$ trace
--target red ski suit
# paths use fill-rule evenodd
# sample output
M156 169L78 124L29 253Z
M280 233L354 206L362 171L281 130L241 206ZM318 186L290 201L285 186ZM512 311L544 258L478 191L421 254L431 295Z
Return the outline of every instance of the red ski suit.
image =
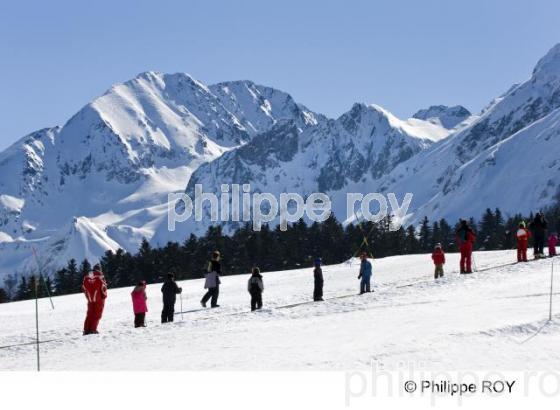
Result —
M438 248L437 250L436 248L432 254L432 258L435 265L441 265L445 264L445 256L444 252L440 249Z
M465 234L466 239L462 239L460 235L458 234L456 239L458 244L461 256L460 261L460 269L461 273L472 273L472 255L473 245L475 241L476 237L470 228Z
M529 229L521 227L516 231L517 247L517 258L518 262L527 262L527 255L528 241L531 235Z
M88 334L97 332L97 328L103 312L105 300L107 296L107 285L102 272L94 271L84 277L82 287L85 295L88 301L87 310L87 315L84 324L84 334Z

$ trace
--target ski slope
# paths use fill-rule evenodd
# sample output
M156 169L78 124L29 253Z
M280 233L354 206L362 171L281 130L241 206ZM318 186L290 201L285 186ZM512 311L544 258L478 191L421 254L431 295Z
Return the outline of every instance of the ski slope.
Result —
M55 340L41 345L42 370L329 370L368 369L373 359L389 369L411 364L418 370L478 370L491 368L505 370L560 369L560 308L559 291L554 292L555 313L552 321L547 323L549 300L551 259L513 265L516 251L475 252L475 259L479 272L466 276L458 275L458 254L447 254L446 276L437 282L433 280L433 266L429 255L395 256L373 261L375 294L357 295L359 261L324 267L326 302L306 303L312 296L313 279L312 268L263 273L265 286L263 312L250 312L246 283L249 275L223 277L219 309L201 309L199 303L203 290L202 280L182 281L184 320L178 313L175 323L160 325L159 318L162 306L160 284L148 286L148 328L134 329L130 296L131 288L110 289L98 335L83 337L81 331L85 310L85 298L81 294L53 298L56 309L51 311L48 299L40 300L41 340ZM0 305L0 346L34 342L34 300ZM36 357L34 344L0 349L0 370L34 370Z

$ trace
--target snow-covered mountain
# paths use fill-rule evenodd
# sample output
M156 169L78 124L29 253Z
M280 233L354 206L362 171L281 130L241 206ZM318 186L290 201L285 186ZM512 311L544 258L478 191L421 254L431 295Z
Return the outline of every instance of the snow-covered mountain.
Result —
M210 88L185 74L166 74L146 72L123 84L115 85L103 95L85 106L63 126L41 130L24 137L0 154L0 273L5 274L32 266L32 247L37 248L45 260L62 265L67 256L99 258L105 250L121 246L129 250L135 250L143 237L151 237L153 233L149 226L165 216L167 193L183 190L191 174L198 166L250 141L254 136L271 128L280 120L291 120L302 130L326 120L298 104L286 93L246 81L219 84Z
M425 109L421 109L413 115L413 118L424 120L436 124L440 125L448 129L453 129L467 119L472 115L465 107L459 105L450 107L442 105L435 105Z
M194 199L194 184L201 184L204 192L220 193L220 184L251 184L251 191L272 193L278 198L281 192L292 192L307 195L313 192L325 192L342 195L345 187L350 183L357 183L368 177L377 178L391 171L394 167L448 135L449 131L442 127L419 119L400 120L384 109L375 105L355 104L352 109L335 120L329 120L301 131L295 122L289 120L280 122L269 131L258 135L251 141L238 149L227 152L219 158L200 167L192 176L187 187L187 193ZM209 217L202 222L189 221L183 224L173 233L168 232L166 223L154 236L155 243L164 244L170 237L177 240L191 233L203 234L211 223ZM232 222L231 227L235 228L238 224ZM211 212L206 207L207 215Z
M478 216L488 207L499 207L507 214L530 211L552 203L558 192L558 172L560 168L560 44L538 62L529 80L514 86L490 103L478 116L461 107L434 106L416 113L414 117L403 121L377 105L356 104L337 119L328 119L295 102L289 94L247 81L228 82L207 86L185 74L142 73L132 80L114 87L84 107L64 125L31 133L0 154L0 275L33 267L32 248L37 248L41 259L53 267L66 263L69 257L97 259L107 249L123 248L135 252L143 236L160 246L170 240L182 240L190 232L203 233L210 223L183 223L175 233L167 232L167 195L172 192L192 192L194 184L201 183L205 192L216 192L221 184L250 183L253 192L296 192L305 195L316 191L330 194L337 218L346 219L346 192L395 192L399 198L409 191L414 194L408 222L414 222L425 215L431 218Z
M509 89L506 93L492 101L486 109L468 125L447 138L395 168L392 172L376 181L369 181L375 190L400 194L412 191L415 196L411 210L414 214L412 222L417 221L424 216L454 219L460 217L479 216L486 207L498 207L507 214L530 212L554 203L560 190L560 125L559 121L560 95L560 44L552 48L537 64L530 78L526 81Z

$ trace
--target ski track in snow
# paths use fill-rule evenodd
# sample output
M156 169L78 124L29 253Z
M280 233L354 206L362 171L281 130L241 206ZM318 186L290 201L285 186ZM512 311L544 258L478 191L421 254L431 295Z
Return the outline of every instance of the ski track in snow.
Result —
M457 274L458 254L447 254L446 277L436 282L432 278L433 267L429 255L397 256L374 260L374 294L353 295L358 289L358 263L324 266L326 302L309 304L313 287L312 268L278 272L264 272L264 309L259 312L249 312L249 296L246 290L247 275L223 277L218 309L200 309L199 301L203 293L202 280L182 281L184 321L177 300L175 323L162 325L158 321L162 306L159 283L148 286L148 328L134 329L130 292L132 288L110 289L98 335L86 337L80 335L86 307L83 295L73 295L54 298L55 310L51 310L48 299L40 299L41 347L42 369L49 370L316 370L368 369L373 359L387 368L400 368L404 362L418 370L483 369L492 368L512 370L560 368L560 314L547 323L551 259L521 264L506 265L515 259L515 251L475 252L479 272L466 276ZM0 346L34 342L34 300L0 305ZM0 349L0 370L34 370L36 350L33 344Z

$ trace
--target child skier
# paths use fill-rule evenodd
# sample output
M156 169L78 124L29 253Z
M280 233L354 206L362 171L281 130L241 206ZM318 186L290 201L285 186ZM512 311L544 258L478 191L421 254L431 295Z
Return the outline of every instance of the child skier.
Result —
M548 242L549 254L550 257L555 256L556 256L556 246L558 242L558 238L557 234L553 233L551 233L548 238Z
M147 307L146 281L140 281L131 293L134 315L135 315L134 324L135 328L142 327L146 327L145 320L145 315L148 310Z
M372 292L371 291L370 281L372 276L372 265L368 260L368 256L366 252L361 253L361 260L360 271L357 279L361 279L360 284L360 294Z
M435 247L435 248L432 254L432 259L434 263L435 267L435 271L434 275L435 279L438 279L439 277L443 277L444 275L443 265L445 264L445 255L442 249L442 245L438 243Z
M219 290L221 270L220 257L221 256L219 251L214 251L212 255L212 259L209 263L207 268L207 272L205 275L205 281L204 288L208 290L201 300L202 307L206 307L207 301L211 299L211 307L214 308L220 307L217 303L219 294Z
M261 309L263 304L262 299L262 294L264 290L263 278L258 267L254 267L252 270L252 274L248 281L248 291L251 296L251 312L257 309Z
M161 323L174 322L174 312L176 300L176 295L182 293L182 288L178 286L174 279L174 273L168 273L166 280L162 286L161 290L163 297L163 308L161 316Z
M314 262L314 282L313 301L323 301L323 286L324 282L321 265L322 261L321 258L316 258Z
M517 247L517 262L527 262L527 256L528 240L531 236L530 232L526 227L525 221L521 221L518 226L518 230L516 231Z

